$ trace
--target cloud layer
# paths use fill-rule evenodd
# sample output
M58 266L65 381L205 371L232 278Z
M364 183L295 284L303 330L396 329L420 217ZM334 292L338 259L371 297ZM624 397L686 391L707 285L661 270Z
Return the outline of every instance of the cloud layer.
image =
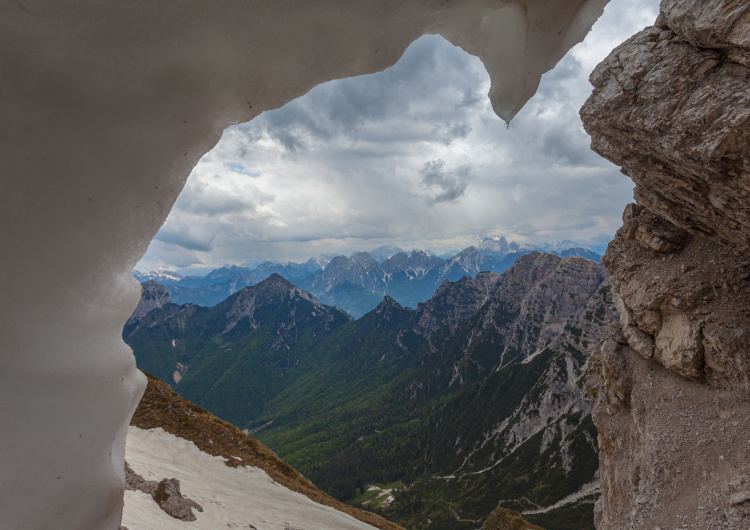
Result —
M316 254L370 249L385 243L443 251L462 248L486 235L495 234L531 242L584 239L615 233L624 205L632 199L632 184L616 168L593 153L577 113L590 92L587 75L612 48L656 19L658 0L613 0L584 43L576 47L542 81L538 93L514 119L510 129L493 113L488 100L489 78L480 61L436 36L424 36L411 45L397 65L384 72L326 83L278 110L266 112L249 123L227 129L218 145L198 163L169 217L137 268L144 270L164 268L188 271L269 259L300 260Z

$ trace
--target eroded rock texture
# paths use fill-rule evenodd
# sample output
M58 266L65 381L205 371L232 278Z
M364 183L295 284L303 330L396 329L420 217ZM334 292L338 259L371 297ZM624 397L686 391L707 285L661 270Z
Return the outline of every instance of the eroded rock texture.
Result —
M663 0L658 21L617 48L591 75L595 91L580 113L596 151L621 166L635 183L636 204L627 206L622 225L603 260L610 273L621 324L609 327L608 337L591 360L588 385L596 399L592 417L599 431L602 495L597 511L597 528L748 528L750 520L750 298L750 10L747 0Z
M165 286L153 280L150 280L142 283L142 291L141 298L135 310L128 320L126 324L130 324L134 323L147 314L155 309L160 308L172 302L170 294Z

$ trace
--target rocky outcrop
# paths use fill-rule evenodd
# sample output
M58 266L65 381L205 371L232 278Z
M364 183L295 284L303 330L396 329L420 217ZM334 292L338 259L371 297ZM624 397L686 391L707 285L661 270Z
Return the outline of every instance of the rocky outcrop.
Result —
M171 299L170 294L165 286L153 280L149 280L142 283L142 292L140 300L135 310L128 320L126 324L132 324L136 322L141 318L150 312L171 303Z
M431 299L426 302L419 304L414 329L415 334L428 337L439 325L447 325L451 330L455 330L459 323L473 314L491 298L503 280L503 276L499 273L489 272L480 272L474 278L466 276L455 282L444 280Z
M595 91L580 113L596 151L621 166L634 181L636 204L626 207L622 227L602 260L610 273L621 324L610 326L607 337L590 360L588 386L595 399L593 418L599 432L602 496L597 512L597 528L747 528L750 517L750 459L747 435L750 425L750 211L750 5L744 0L663 0L658 21L617 48L591 75Z
M350 258L343 256L336 256L313 281L311 286L316 292L325 293L342 283L347 283L360 286L371 291L383 291L387 285L387 274L376 261L365 252L353 254Z
M746 390L750 385L750 281L750 263L745 256L733 249L701 234L693 235L645 209L631 204L625 211L624 225L608 250L603 262L612 273L618 295L616 303L622 320L622 330L630 346L645 358L653 359L669 369L689 379L719 388Z
M418 279L424 276L430 270L442 264L445 260L433 255L429 255L423 251L412 250L411 255L404 252L399 252L386 260L381 265L382 269L390 275L397 271L403 271L409 279Z
M639 205L694 233L704 234L746 253L750 250L750 221L748 175L750 165L750 83L749 39L750 31L750 8L744 0L669 0L662 3L662 13L654 26L646 29L617 48L592 72L591 80L596 90L580 112L585 126L592 138L592 148L621 167L636 183L635 196Z
M163 511L172 517L184 521L195 521L196 517L192 511L193 508L202 513L204 509L196 502L182 495L180 489L180 483L178 479L174 478L169 479L165 478L158 482L146 479L137 473L125 461L125 467L126 489L133 491L141 491L151 496Z

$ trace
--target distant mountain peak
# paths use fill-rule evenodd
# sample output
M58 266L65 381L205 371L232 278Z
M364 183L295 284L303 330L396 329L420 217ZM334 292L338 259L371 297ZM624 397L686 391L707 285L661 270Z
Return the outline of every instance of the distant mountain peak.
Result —
M292 287L296 287L292 283L287 280L278 273L274 272L265 280L259 283L259 285L266 283L270 283L272 284L277 283L283 285L287 285Z
M402 309L406 309L402 305L397 302L391 297L389 295L385 295L382 300L381 303L377 306L376 310L382 310L388 308L394 307Z
M395 245L384 245L372 250L368 251L368 254L375 260L379 263L381 263L386 260L401 252L405 252L401 248Z
M476 247L472 245L466 248L456 255L459 256L472 255L477 254L479 253Z
M367 252L358 252L351 255L350 259L355 261L359 263L368 263L366 264L372 263L377 265L376 260Z
M142 283L142 292L140 301L136 309L127 322L127 324L132 324L150 312L163 306L171 303L171 298L169 293L165 286L153 280L148 280Z
M405 307L395 301L392 297L385 295L377 307L369 312L364 318L369 318L376 328L386 329L397 328L403 324L410 314L414 314L414 310Z

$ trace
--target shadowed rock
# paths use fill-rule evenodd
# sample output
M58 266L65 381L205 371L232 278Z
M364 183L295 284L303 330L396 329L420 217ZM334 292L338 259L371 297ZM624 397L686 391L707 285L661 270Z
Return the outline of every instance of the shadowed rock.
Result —
M747 456L747 433L750 426L748 395L750 388L750 209L750 4L745 0L663 0L658 21L615 49L592 73L593 93L580 112L586 129L592 136L592 148L621 167L634 183L636 204L626 207L623 224L602 260L610 274L621 326L608 329L609 338L596 350L589 364L588 386L595 400L592 416L599 433L602 497L596 513L596 528L747 528L750 467Z

